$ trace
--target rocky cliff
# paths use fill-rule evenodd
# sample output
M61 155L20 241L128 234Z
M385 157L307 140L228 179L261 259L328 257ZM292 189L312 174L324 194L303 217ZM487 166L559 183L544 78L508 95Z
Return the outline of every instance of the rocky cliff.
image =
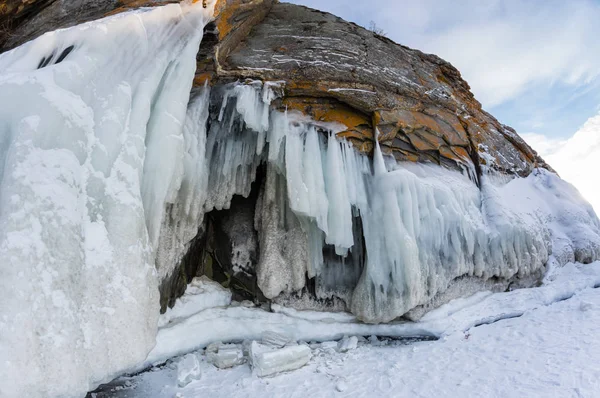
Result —
M526 176L536 166L549 168L544 161L509 127L502 124L482 109L458 70L439 57L408 48L330 14L300 6L269 0L220 0L215 9L216 21L208 26L199 54L195 85L200 87L207 80L214 86L238 80L286 81L284 92L275 105L281 109L295 109L319 121L343 123L347 129L337 134L350 140L363 152L370 153L373 148L373 132L376 127L380 132L379 140L385 152L402 161L429 162L461 170L467 169L476 177L480 164L501 172ZM9 0L0 7L0 51L12 48L46 32L140 7L164 5L178 1L110 0Z

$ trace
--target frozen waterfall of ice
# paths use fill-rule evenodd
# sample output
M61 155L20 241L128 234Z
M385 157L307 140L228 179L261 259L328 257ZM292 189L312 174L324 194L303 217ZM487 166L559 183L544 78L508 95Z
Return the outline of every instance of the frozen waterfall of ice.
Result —
M208 9L200 5L174 5L130 12L63 30L52 32L0 56L0 258L0 397L78 397L144 359L155 343L158 313L158 293L154 257L166 203L183 187L192 192L198 183L190 180L194 168L193 149L183 127L196 65L195 60L205 24L212 18L212 1Z
M592 209L572 186L546 170L537 170L527 178L502 179L483 172L480 188L465 174L431 165L400 163L385 159L377 145L373 162L356 151L350 143L335 139L339 126L316 122L301 115L273 110L269 115L269 100L275 96L264 93L270 88L256 83L248 85L234 85L224 94L225 102L235 98L235 106L221 107L220 122L230 125L248 119L239 138L227 140L228 156L238 159L234 164L251 165L251 172L266 155L267 175L257 206L255 226L259 233L262 254L257 267L258 285L267 298L299 291L306 285L306 277L317 277L317 296L327 299L331 294L319 285L341 283L347 273L355 272L348 263L330 272L322 257L325 245L334 246L336 255L345 256L357 249L353 217L361 215L366 253L365 267L346 302L354 314L366 322L387 322L443 293L456 279L464 276L483 279L540 278L551 255L561 264L574 260L589 262L600 256L600 224ZM239 174L219 175L234 193L233 181L239 181ZM226 164L212 161L210 165L212 172L230 170ZM248 135L252 135L257 145L248 146ZM234 112L229 118L222 119L223 112ZM262 154L262 147L268 147L268 154Z

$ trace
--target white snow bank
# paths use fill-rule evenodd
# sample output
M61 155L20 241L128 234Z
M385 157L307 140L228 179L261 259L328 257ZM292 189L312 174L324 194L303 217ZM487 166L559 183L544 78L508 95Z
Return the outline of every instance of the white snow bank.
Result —
M4 397L61 397L80 396L140 361L154 345L158 312L158 295L154 253L165 206L183 172L183 126L204 24L212 17L213 0L209 7L176 5L130 12L45 35L0 56L0 288L0 395Z
M600 286L600 262L595 262L587 265L570 263L563 267L555 269L543 286L537 288L519 289L513 291L488 295L480 293L473 296L469 304L465 305L464 299L451 302L425 315L419 323L427 325L436 331L437 336L446 336L458 331L466 331L474 326L491 323L503 319L519 316L533 309L549 305L569 298L583 290Z
M183 296L176 300L175 305L159 317L159 328L171 323L176 322L180 319L189 317L199 312L209 308L220 307L225 307L231 304L231 300L232 294L230 290L223 287L218 283L211 280L205 276L194 278L188 286Z
M158 398L168 396L191 398L200 396L223 397L305 396L318 397L344 396L351 397L369 397L376 396L403 397L407 396L442 397L472 396L503 397L594 396L600 387L597 360L600 356L600 341L596 338L600 322L600 289L592 289L599 276L600 262L590 265L570 264L563 269L557 269L542 288L522 289L507 293L479 295L469 300L456 300L430 316L451 326L453 318L468 320L459 327L447 327L442 338L436 341L408 342L379 341L375 344L359 343L357 348L345 353L330 348L332 344L312 345L312 358L304 368L267 379L259 379L247 365L224 371L216 369L201 352L197 353L202 371L202 377L183 388L177 388L177 373L168 365L130 378L124 377L99 392L97 398ZM502 313L503 308L509 308L519 302L523 316L477 327L468 327L475 320L489 319L493 312ZM560 286L572 277L575 282L566 290ZM567 300L558 301L567 291L576 295ZM552 305L544 305L553 297Z
M465 331L474 326L493 322L501 319L519 316L530 310L563 300L584 289L600 285L600 261L589 265L572 264L556 269L545 285L537 288L521 289L504 293L479 293L470 298L455 300L429 313L419 322L400 322L388 324L371 325L349 320L350 314L330 314L318 312L286 310L278 306L276 314L257 308L234 307L208 309L159 330L156 346L139 369L163 362L173 357L205 347L214 342L221 341L240 342L246 340L260 340L265 332L276 332L290 337L295 341L325 341L338 340L346 336L431 337L443 337L459 331Z

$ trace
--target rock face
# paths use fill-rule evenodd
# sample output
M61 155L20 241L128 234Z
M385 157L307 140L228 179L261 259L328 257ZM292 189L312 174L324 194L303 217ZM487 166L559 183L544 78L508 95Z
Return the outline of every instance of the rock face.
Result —
M384 151L399 160L435 163L446 167L469 171L475 179L481 164L507 174L528 175L535 166L548 168L544 161L509 127L502 124L482 109L458 71L439 57L408 48L330 14L291 4L281 4L271 0L220 0L216 7L216 21L208 27L198 58L198 68L195 84L199 86L209 79L213 86L240 79L256 79L264 81L285 81L285 94L276 104L279 108L299 110L318 121L343 123L347 129L337 135L351 140L362 152L369 153L373 150L373 129L379 129L379 139ZM11 0L0 6L0 49L10 49L47 31L65 27L137 7L162 5L176 1L110 0Z
M290 4L275 4L268 15L226 59L220 59L219 75L288 82L280 106L300 110L318 120L340 122L348 126L348 130L339 134L352 140L364 152L372 150L373 128L378 128L381 134L379 140L387 152L391 152L399 160L431 162L450 167L468 168L475 172L478 163L487 164L492 157L495 161L489 165L507 173L529 174L534 163L544 163L514 132L483 111L456 69L438 57L397 45L390 40L329 14Z
M399 162L431 164L462 173L476 188L471 208L483 208L482 178L492 177L506 180L528 176L537 168L553 170L511 129L483 110L456 68L438 57L413 50L332 15L300 6L280 3L274 0L217 0L213 22L206 26L199 51L191 98L196 99L205 86L211 89L208 122L208 160L216 164L225 149L244 139L252 150L234 172L236 185L228 192L214 193L224 187L215 175L222 170L211 170L207 185L209 199L200 205L207 214L190 229L198 235L185 240L185 256L173 256L169 253L181 243L178 238L158 247L156 258L163 311L176 299L195 276L206 275L230 287L241 297L295 304L297 292L305 292L314 299L301 300L305 307L324 305L333 309L354 309L367 321L380 322L405 313L416 304L428 306L423 297L407 299L407 292L385 291L383 286L368 286L364 276L374 270L366 265L369 257L364 236L373 226L364 225L364 211L354 202L348 229L352 232L344 244L327 241L315 260L327 266L318 272L306 264L313 238L306 223L294 203L280 203L289 185L275 165L278 161L261 155L261 141L248 136L252 131L267 134L270 126L253 126L237 104L228 102L232 82L265 87L261 111L269 118L270 110L295 112L319 126L335 126L336 138L348 140L361 154L374 157L376 136L383 154L392 156ZM0 52L7 51L46 32L140 7L162 5L176 1L129 0L9 0L0 5ZM464 263L442 252L439 260L459 264L443 278L467 284L461 277L485 278L485 287L530 284L540 277L549 254L540 237L525 242L535 249L535 267L514 255L520 267L501 272L502 265L489 272L471 268L457 269ZM411 305L397 305L392 316L369 315L349 302L363 300L379 291L391 300L410 300ZM160 242L178 233L177 204L168 203ZM447 286L436 281L436 275L425 275L429 298L436 295L435 306L452 297L439 297ZM476 245L496 244L494 238L482 233ZM322 135L314 148L321 151L333 137ZM505 228L498 234L510 236L525 232ZM591 261L595 256L595 245L581 257ZM234 130L239 137L213 138ZM271 260L273 256L289 266L284 270ZM276 284L269 282L280 272L285 277ZM468 237L454 246L470 246ZM502 263L503 248L495 261ZM236 94L239 100L251 91ZM455 296L466 292L457 287ZM358 295L356 285L364 285ZM282 213L293 215L282 220ZM332 131L320 128L319 133Z

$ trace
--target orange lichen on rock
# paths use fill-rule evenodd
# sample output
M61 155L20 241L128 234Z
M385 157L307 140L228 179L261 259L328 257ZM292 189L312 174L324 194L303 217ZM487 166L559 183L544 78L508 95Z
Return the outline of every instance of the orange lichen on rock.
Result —
M208 81L208 84L210 84L214 76L214 74L210 72L203 72L205 73L198 74L194 77L193 84L193 86L197 87L204 86Z
M282 106L288 109L301 111L305 114L309 115L315 120L325 122L336 122L347 126L349 130L364 131L366 127L370 132L367 136L372 136L371 120L369 116L357 111L342 103L324 98L304 97L287 97L282 100Z
M276 105L280 110L297 111L309 117L318 122L329 123L334 123L345 126L347 128L337 134L338 137L349 139L360 151L370 151L372 148L372 143L365 145L365 143L373 140L373 129L371 123L371 117L336 100L327 98L305 97L285 97Z
M129 11L136 8L145 7L154 7L168 4L179 3L179 0L164 0L160 1L138 0L119 0L116 8L106 14L106 16L115 15L124 12Z

